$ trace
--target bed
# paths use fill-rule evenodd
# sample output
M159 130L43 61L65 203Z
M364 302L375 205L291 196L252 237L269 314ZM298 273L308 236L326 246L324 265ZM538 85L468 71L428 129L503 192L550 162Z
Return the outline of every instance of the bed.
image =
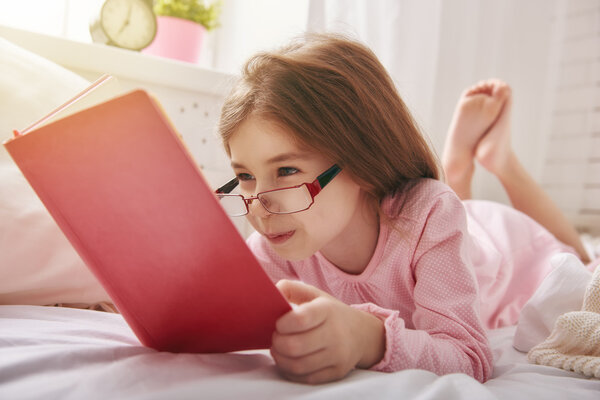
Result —
M483 385L462 374L439 376L420 370L410 370L388 374L361 370L354 371L342 381L316 386L291 383L280 378L266 350L224 354L177 354L161 353L142 347L119 315L89 310L32 306L0 305L0 399L84 399L107 398L132 399L195 399L199 398L246 399L284 398L327 399L401 398L406 399L597 399L600 393L600 381L588 379L556 368L529 364L525 355L511 347L515 327L494 330L490 335L495 358L494 377Z
M556 268L528 304L518 325L490 331L489 335L495 359L493 377L483 385L463 374L440 376L421 370L409 370L393 373L354 370L342 381L314 386L292 383L280 377L266 349L223 354L175 354L156 351L143 347L120 315L82 308L88 304L104 304L111 300L81 262L2 148L0 157L0 399L91 399L284 398L322 399L380 398L429 399L600 399L600 380L576 372L528 362L527 351L548 336L557 317L563 313L580 309L592 273L580 271L568 257L558 258ZM229 177L226 157L219 150L214 128L219 107L231 78L226 74L205 70L186 64L101 46L73 42L0 26L0 99L2 140L7 139L12 129L22 128L62 101L88 81L104 72L116 75L125 87L143 87L156 94L202 167L209 183L216 185ZM238 222L237 226L243 236L249 233L248 226ZM597 246L597 239L589 238L588 246Z

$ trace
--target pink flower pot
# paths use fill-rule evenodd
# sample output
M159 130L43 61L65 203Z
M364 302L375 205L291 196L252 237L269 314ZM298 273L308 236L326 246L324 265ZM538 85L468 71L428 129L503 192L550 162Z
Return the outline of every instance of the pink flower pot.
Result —
M142 50L143 53L155 55L179 60L192 63L197 63L199 59L201 50L202 43L205 32L205 28L200 24L187 20L179 18L164 16L157 16L157 30L156 35L153 41L149 46Z

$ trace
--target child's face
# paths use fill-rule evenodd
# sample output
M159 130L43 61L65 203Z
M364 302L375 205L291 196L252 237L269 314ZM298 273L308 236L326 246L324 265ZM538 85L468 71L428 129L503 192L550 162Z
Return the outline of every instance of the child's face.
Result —
M256 200L249 205L248 219L254 228L268 240L274 250L281 256L289 260L300 260L308 257L318 251L329 247L333 250L344 246L344 235L352 228L352 223L364 203L359 185L354 182L346 171L342 170L314 199L314 204L307 210L291 214L271 214ZM299 147L293 142L289 133L279 125L256 116L252 116L243 122L229 142L232 166L240 184L239 189L242 195L249 196L268 190L292 186L312 181L335 163L319 154Z

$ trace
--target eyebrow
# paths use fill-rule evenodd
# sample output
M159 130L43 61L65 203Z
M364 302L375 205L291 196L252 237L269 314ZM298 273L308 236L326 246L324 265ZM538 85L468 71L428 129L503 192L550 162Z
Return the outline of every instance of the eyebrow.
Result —
M273 164L285 161L298 160L305 160L310 158L312 156L308 153L291 152L287 153L283 153L267 159L266 164ZM246 168L242 164L232 161L230 165L234 168Z

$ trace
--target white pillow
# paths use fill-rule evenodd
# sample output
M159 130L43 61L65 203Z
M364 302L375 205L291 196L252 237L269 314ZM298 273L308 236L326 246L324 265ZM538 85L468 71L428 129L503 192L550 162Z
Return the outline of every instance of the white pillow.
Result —
M94 303L110 300L107 294L86 267L29 185L4 148L0 145L0 304L23 304L40 305L60 303ZM23 129L66 101L89 84L84 78L62 67L23 49L0 37L0 108L2 115L0 119L0 143L10 138L14 129Z
M518 350L524 352L529 352L533 347L546 340L552 331L559 316L572 311L579 311L582 306L586 290L592 278L592 274L577 257L569 253L560 253L553 256L550 261L553 268L540 285L534 294L527 302L521 311L512 345Z

